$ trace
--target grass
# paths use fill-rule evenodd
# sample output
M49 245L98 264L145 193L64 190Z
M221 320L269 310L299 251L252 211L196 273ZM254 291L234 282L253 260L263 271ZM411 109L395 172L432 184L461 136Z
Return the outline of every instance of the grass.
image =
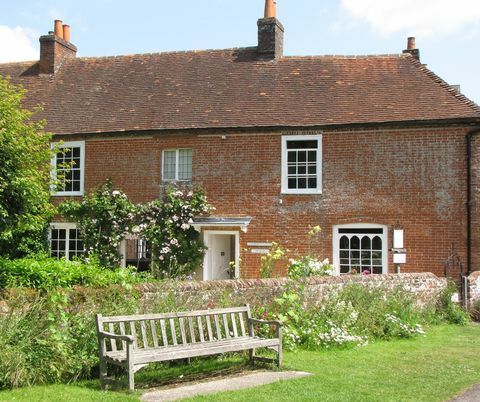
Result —
M330 401L445 401L462 390L480 381L480 324L470 324L464 327L444 325L431 328L425 338L387 342L378 342L365 347L351 350L317 351L301 351L285 354L285 369L308 371L315 375L301 379L279 382L255 388L188 399L192 401L311 401L315 400ZM142 391L130 395L123 392L100 392L96 381L87 381L70 385L56 385L36 387L0 392L0 401L30 400L39 401L137 401ZM177 365L160 371L150 370L136 375L137 383L143 388L158 384L159 379L163 384L197 378L201 374L211 376L245 369L244 360L237 358L198 360L191 365Z

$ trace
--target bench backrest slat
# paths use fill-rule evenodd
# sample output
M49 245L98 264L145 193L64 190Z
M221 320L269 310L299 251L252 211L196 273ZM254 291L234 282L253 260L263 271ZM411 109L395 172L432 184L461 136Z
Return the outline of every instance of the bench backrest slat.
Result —
M231 319L233 330L233 335L236 339L238 336L237 326L235 318L235 313L230 313Z
M208 342L219 340L250 336L250 326L247 326L247 320L250 316L249 306L241 307L169 313L120 316L97 316L97 325L100 330L122 335L131 335L134 340L133 345L134 349L147 349ZM126 347L126 341L109 340L105 345L111 351L124 351Z
M158 321L160 321L160 325L161 329L162 337L163 346L167 346L168 344L168 340L166 330L165 320L162 319Z
M187 341L185 327L185 318L181 317L183 318L179 318L180 329L181 335L182 344L187 344Z
M140 320L140 325L142 340L143 348L149 348L147 336L146 327L146 323L143 319L141 322Z
M173 345L177 345L178 344L177 341L176 331L174 319L172 318L169 319L170 330L172 338Z
M231 337L229 328L228 323L227 316L226 314L222 314L223 326L224 324L225 337L226 339L230 339Z
M133 336L134 340L133 344L135 349L138 349L137 335L135 325L135 321L130 321L130 334Z
M188 317L187 319L188 321L188 325L190 337L190 342L192 343L196 343L195 335L195 331L193 322L193 318L192 317Z
M240 325L241 332L241 336L245 337L247 335L245 329L244 317L244 313L238 313Z
M227 313L231 313L246 312L248 307L235 307L233 308L218 309L200 310L194 311L174 312L170 313L150 314L135 315L113 316L102 316L101 318L103 322L119 322L138 321L152 319L165 319L183 317L192 317L210 315Z
M149 320L150 326L151 335L153 343L153 347L156 348L159 346L158 343L157 333L156 328L156 324L155 320Z
M213 341L214 340L213 337L211 322L211 319L209 315L206 316L206 321L207 329L208 339L209 341Z
M199 334L199 338L201 343L205 342L204 333L203 331L202 318L201 316L197 316L197 326Z
M110 342L111 346L111 350L113 351L117 351L116 342L114 339L111 339ZM114 326L114 324L109 322L108 327L109 332L114 333L115 333Z

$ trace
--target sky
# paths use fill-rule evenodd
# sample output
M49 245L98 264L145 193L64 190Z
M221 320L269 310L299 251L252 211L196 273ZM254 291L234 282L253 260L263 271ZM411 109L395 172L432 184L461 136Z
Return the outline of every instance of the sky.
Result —
M78 47L78 56L101 56L199 49L215 49L257 45L257 19L263 16L264 0L136 0L0 0L0 62L28 60L37 60L39 56L39 36L53 30L53 19L60 19L71 26L71 42ZM466 96L480 104L480 0L277 0L277 16L285 28L285 41L284 54L289 55L349 55L396 54L405 49L408 36L414 36L421 55L421 62L450 84L459 85Z

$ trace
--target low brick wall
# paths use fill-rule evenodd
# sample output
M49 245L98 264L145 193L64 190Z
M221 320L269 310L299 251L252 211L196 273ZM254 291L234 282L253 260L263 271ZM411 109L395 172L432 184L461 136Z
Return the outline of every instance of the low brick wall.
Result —
M282 294L285 286L289 280L285 278L272 278L270 279L243 279L239 280L199 281L173 283L147 284L141 285L137 288L144 294L143 298L150 299L157 298L162 294L167 295L173 291L175 296L175 303L194 308L207 307L211 308L224 305L241 305L248 303L256 307L267 305ZM306 298L310 303L319 304L326 295L334 290L350 284L359 284L367 286L380 287L391 290L401 287L415 294L421 304L436 297L447 285L447 280L430 273L407 273L403 274L373 275L360 275L311 277L306 279Z
M468 285L468 305L469 307L473 307L476 303L480 303L480 271L476 271L472 273L471 273L467 281Z

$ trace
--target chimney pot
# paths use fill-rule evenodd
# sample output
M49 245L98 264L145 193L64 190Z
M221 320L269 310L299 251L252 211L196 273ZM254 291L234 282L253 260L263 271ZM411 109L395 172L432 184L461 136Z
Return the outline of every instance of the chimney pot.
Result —
M276 18L276 0L266 0L265 3L264 19L265 18Z
M70 42L70 25L64 24L63 27L63 39L68 42Z
M416 48L415 37L408 37L407 42L407 50L412 50Z
M420 61L420 52L418 48L416 48L416 44L415 37L408 37L407 42L407 49L403 50L403 53L408 53L412 55L416 60Z
M54 32L55 36L56 36L63 39L63 33L62 20L55 20L54 23Z

